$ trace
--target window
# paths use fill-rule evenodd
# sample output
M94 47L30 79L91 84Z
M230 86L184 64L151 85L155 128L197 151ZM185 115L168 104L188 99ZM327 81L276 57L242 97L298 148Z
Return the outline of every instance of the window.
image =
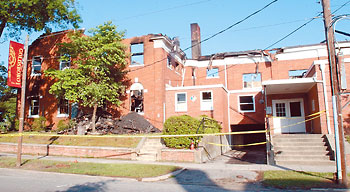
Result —
M171 68L172 64L172 61L171 56L167 56L167 67L172 70L172 66Z
M205 91L201 92L201 110L213 110L213 102L212 91Z
M60 61L59 69L62 70L63 70L70 67L70 62L71 64L70 57L67 55L65 55L65 58L61 60Z
M250 73L248 74L243 74L243 88L252 88L261 87L261 74L259 73Z
M289 79L292 79L301 78L305 75L308 70L290 70L289 73Z
M255 107L254 96L239 96L239 110L242 112L255 112Z
M31 75L35 76L36 75L41 75L41 69L42 61L42 57L40 56L34 56L32 60L32 70Z
M144 108L143 101L144 103L143 89L138 89L140 90L131 90L131 108L130 110L138 113L142 113L144 112Z
M143 43L139 43L137 44L131 44L131 65L143 65L144 61L143 47Z
M217 68L213 68L211 69L207 69L207 78L215 78L219 77L219 69Z
M276 112L276 116L279 117L286 117L286 103L277 103L275 104Z
M68 117L69 115L69 104L68 100L64 99L60 99L58 105L58 112L57 116L60 117Z
M29 117L39 117L39 96L34 96L36 97L32 97L30 100L29 113Z
M185 93L176 93L176 98L175 98L176 100L175 111L187 111L187 94Z

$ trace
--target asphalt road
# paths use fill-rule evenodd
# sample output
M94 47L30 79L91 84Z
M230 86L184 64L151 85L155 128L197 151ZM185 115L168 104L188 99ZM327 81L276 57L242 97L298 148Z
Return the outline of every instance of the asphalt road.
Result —
M257 183L245 182L228 180L218 181L220 180L212 181L207 175L207 174L198 170L187 170L176 176L163 181L147 182L143 182L132 179L128 179L107 177L103 177L80 175L53 173L11 169L0 169L0 191L5 192L26 192L30 191L41 192L61 192L65 191L72 192L113 192L120 191L131 192L135 191L150 192L164 192L162 191L171 192L215 192L238 191L278 191L280 190L266 188ZM213 174L219 174L214 172Z

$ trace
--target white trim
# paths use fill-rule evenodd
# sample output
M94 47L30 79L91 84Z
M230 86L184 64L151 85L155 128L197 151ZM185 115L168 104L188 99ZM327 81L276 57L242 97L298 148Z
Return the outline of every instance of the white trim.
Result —
M309 83L316 82L318 81L314 78L298 78L294 79L286 79L276 80L272 80L262 81L262 85L273 85L284 84L288 84L305 83Z
M215 84L213 85L204 85L192 86L176 87L170 87L166 88L166 91L172 91L183 90L200 89L204 89L219 88L223 88L227 93L228 91L224 86L223 84Z
M169 47L171 46L170 42L167 41L166 38L163 37L159 39L153 39L154 45L153 47L156 48L161 48L165 50L166 52L170 54L171 51L172 53L172 47ZM176 53L174 57L176 61L183 65L184 65L184 64L180 56L179 57L179 53ZM166 43L170 45L168 46L167 46L165 42L168 42Z
M258 92L262 92L260 91L264 88L260 87L256 87L254 88L247 88L239 90L229 90L230 95L231 94L240 93L245 93Z
M268 56L262 56L264 57L259 56L247 57L249 56L243 57L232 56L230 57L226 57L223 59L216 59L212 60L212 66L216 66L233 65L249 64L253 64L257 62L261 63L268 62L272 62L272 59ZM191 60L186 60L185 65L187 67L206 67L208 66L210 61L208 60L201 61L195 60L193 60L189 59Z
M206 90L204 91L200 91L200 110L203 111L212 111L214 110L213 99L214 101L213 96L213 91L211 90ZM205 105L205 103L209 103L209 101L205 102L203 102L203 95L201 95L205 92L210 92L211 94L211 98L210 102L211 106L210 104L210 109L208 109L204 107Z
M31 72L31 76L41 76L41 73L34 73L34 64L35 58L39 58L40 59L40 72L42 68L42 65L43 59L41 55L36 55L38 56L34 56L32 57ZM39 65L35 65L38 66L39 66Z
M249 95L239 95L237 96L238 102L237 101L238 105L238 111L242 113L250 112L254 112L256 111L255 102L255 95L247 94ZM240 101L240 97L244 97L246 96L251 96L253 100L253 108L255 109L251 110L241 110L240 105L241 105Z
M176 93L175 94L175 112L187 112L188 109L187 104L187 92L178 92ZM185 106L183 110L179 110L178 107L179 104L178 103L177 98L178 94L185 94Z

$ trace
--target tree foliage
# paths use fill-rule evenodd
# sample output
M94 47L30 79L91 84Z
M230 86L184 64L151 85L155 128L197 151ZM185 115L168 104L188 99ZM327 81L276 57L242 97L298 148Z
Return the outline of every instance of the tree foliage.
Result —
M2 0L0 3L0 38L6 26L11 37L20 35L21 30L32 31L40 31L44 29L50 30L50 27L58 26L59 27L65 27L71 23L76 29L81 21L81 18L77 12L75 0Z
M14 128L15 124L16 108L16 98L15 89L7 86L7 68L2 65L0 65L0 122L2 122L6 124L8 128Z
M110 21L102 25L100 25L96 28L89 31L93 36L88 36L84 35L80 32L74 32L69 35L71 41L60 45L60 51L61 55L66 55L61 59L68 59L68 54L72 61L72 67L64 70L49 70L44 73L47 75L56 78L57 82L52 85L49 92L59 97L63 97L69 101L76 102L85 107L94 107L93 118L93 131L94 129L94 119L97 107L101 106L107 101L118 106L121 102L120 98L125 91L125 87L122 82L125 76L126 61L125 46L121 41L125 32L118 32L115 27Z

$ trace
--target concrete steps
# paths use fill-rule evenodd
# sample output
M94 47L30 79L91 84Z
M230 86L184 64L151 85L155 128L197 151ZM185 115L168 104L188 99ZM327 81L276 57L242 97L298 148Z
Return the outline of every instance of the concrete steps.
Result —
M160 150L164 147L162 143L160 138L146 138L145 142L143 144L140 148L139 152L137 154L136 160L143 161L157 161L160 157L159 158L160 152Z
M274 135L272 141L274 154L274 158L276 165L320 165L335 165L335 162L331 160L330 152L327 150L328 148L322 134L283 134L279 135Z

